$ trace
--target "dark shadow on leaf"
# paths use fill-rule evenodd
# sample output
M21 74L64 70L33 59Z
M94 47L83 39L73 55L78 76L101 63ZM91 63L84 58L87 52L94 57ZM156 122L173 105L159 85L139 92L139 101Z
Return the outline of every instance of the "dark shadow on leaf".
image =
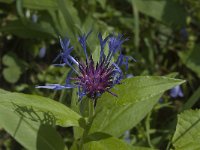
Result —
M84 129L85 129L87 125L86 126L86 122L84 118L81 118L77 121L79 122L79 126L83 128Z
M111 135L104 133L100 132L96 132L94 133L93 133L87 136L85 140L84 139L84 143L87 143L93 141L98 141L112 137Z
M19 122L17 124L15 131L13 135L14 138L16 134L17 134L18 130L19 129L21 124L23 120L23 116L21 116Z
M50 112L46 112L39 110L34 109L32 106L20 106L16 104L13 103L14 109L14 110L20 117L30 119L30 120L38 122L42 124L48 125L55 126L56 120L55 116Z
M64 150L65 148L65 146L62 138L58 133L55 128L49 125L41 125L39 128L37 136L37 150L49 150L53 149L58 150Z

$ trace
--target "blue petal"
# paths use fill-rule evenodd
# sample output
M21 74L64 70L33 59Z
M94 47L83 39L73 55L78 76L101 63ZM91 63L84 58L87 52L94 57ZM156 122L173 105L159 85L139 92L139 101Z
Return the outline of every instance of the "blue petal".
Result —
M35 23L37 23L38 19L38 16L35 14L33 14L32 17L32 21Z
M110 38L109 43L109 50L114 53L116 53L119 49L120 51L121 47L122 43L128 40L129 39L126 39L122 40L123 35L119 34L118 35L117 37L114 36Z
M122 43L128 40L129 39L122 39L123 35L119 34L118 35L117 37L113 36L109 39L108 45L109 47L109 52L107 57L107 61L110 61L113 56L116 52L121 51L121 47Z
M113 86L115 84L119 84L123 77L123 73L119 66L117 64L113 63L112 65L116 68L112 71L114 72L113 75Z
M60 40L60 42L63 52L62 52L55 58L53 62L57 61L59 57L60 58L62 59L60 60L66 64L68 64L69 60L73 62L74 62L74 58L73 60L72 57L70 55L71 51L72 53L73 47L69 47L70 43L70 40L66 38L62 40L59 36Z
M101 63L104 56L105 58L104 49L104 48L108 39L112 36L110 35L109 35L104 39L102 38L102 34L100 33L99 32L98 36L100 43L101 50L100 53L100 61Z
M67 85L70 84L70 80L72 79L70 79L74 71L72 68L68 73L67 75L66 82Z
M79 99L80 102L82 99L86 94L86 92L82 89L81 89L80 85L78 88L78 92L77 92Z
M118 56L117 62L116 60L116 64L120 67L120 66L125 65L126 69L127 71L128 69L128 61L131 60L135 61L135 59L133 57L129 56L125 56L121 54Z
M180 34L181 35L183 40L187 40L188 38L188 33L186 28L185 27L181 29Z
M41 88L50 89L57 90L66 89L75 88L75 86L73 85L67 84L69 85L52 84L48 84L44 86L36 86L36 88Z
M61 63L63 64L53 64L54 66L58 66L62 67L66 65L66 63Z
M123 57L125 58L125 61L122 63L126 66L126 70L128 70L128 63L129 57L127 56Z
M117 65L120 66L122 65L124 57L124 55L120 54L118 57L117 61L116 62Z
M84 35L78 37L78 39L83 49L87 60L88 60L88 57L86 49L86 43L87 45L86 41L88 37L92 31L90 31L86 34L82 34Z
M46 52L46 47L42 47L41 49L40 47L39 53L39 57L42 58L45 56Z
M124 138L125 142L131 144L131 139L130 130L128 130L124 132Z
M179 85L175 87L170 90L170 96L173 98L179 97L183 97L184 96L182 91L180 85Z
M73 58L70 54L69 57L69 58L71 61L72 62L78 66L79 66L78 60L77 62L74 58L74 56Z
M115 68L116 71L121 73L122 71L119 66L115 63L112 63L112 64Z
M127 73L126 78L131 78L135 76L132 74L128 74Z
M61 38L62 37L59 37L60 39L60 43L63 50L66 51L68 49L70 42L70 40L66 38L62 39Z

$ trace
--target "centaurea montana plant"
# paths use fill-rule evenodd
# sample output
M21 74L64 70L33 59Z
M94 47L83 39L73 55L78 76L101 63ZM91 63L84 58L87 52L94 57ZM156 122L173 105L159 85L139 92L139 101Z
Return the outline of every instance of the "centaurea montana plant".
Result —
M62 40L60 37L60 41L62 52L57 56L55 60L61 58L62 64L54 64L57 66L63 66L68 65L71 69L71 70L67 77L65 85L55 84L48 84L44 86L37 86L37 88L44 88L58 90L67 88L78 88L78 94L80 101L84 95L95 101L105 92L107 92L115 96L118 96L109 90L115 85L120 83L124 76L121 68L124 64L126 69L128 68L128 60L133 58L122 54L122 49L121 45L129 39L123 39L123 35L119 34L117 36L113 35L109 35L103 39L101 33L98 34L98 38L100 43L100 56L99 61L95 64L94 60L93 60L92 56L88 56L87 49L87 45L86 41L91 32L78 37L78 41L79 41L82 48L83 48L86 59L85 63L77 60L71 56L71 53L74 48L70 46L70 40L66 38ZM116 60L113 63L113 56L118 53L119 54ZM108 43L108 55L105 54L105 47ZM77 75L74 77L70 77L73 71Z

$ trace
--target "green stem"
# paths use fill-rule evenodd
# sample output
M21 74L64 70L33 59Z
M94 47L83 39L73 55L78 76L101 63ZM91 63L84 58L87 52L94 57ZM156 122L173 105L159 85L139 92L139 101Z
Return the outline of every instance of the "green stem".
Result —
M88 113L89 111L88 118L88 119L85 130L84 129L83 135L80 141L80 150L83 150L84 139L88 136L89 130L91 126L93 119L93 118L95 114L94 103L95 105L96 100L92 100L88 99L89 100Z
M138 50L140 39L140 34L139 19L139 14L136 4L135 5L134 1L132 1L132 6L134 18L134 32L135 34L134 43L136 47L136 50Z
M88 123L91 122L94 115L94 101L93 100L89 100L89 114Z
M60 103L64 103L65 101L66 96L67 92L67 90L65 89L63 90L62 90L60 95L59 100Z
M66 77L68 73L68 70L67 73L66 71L60 79L59 84L62 84L66 79ZM53 92L52 99L55 99L56 95L58 91L59 90L56 90Z
M146 129L146 134L148 143L151 148L155 148L154 147L151 142L150 133L150 123L151 117L150 119L151 114L150 112L147 116L145 123Z

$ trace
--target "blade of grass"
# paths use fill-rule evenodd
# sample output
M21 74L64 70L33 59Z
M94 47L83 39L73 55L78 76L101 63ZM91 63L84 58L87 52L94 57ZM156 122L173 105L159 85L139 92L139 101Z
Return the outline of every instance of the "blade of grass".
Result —
M200 86L192 95L189 99L183 106L181 110L181 112L187 109L190 109L193 105L194 107L194 105L200 98Z
M134 43L137 50L139 46L140 37L139 32L140 34L139 21L139 13L137 7L134 3L134 0L132 0L132 6L134 18L134 32L135 36L134 39Z

